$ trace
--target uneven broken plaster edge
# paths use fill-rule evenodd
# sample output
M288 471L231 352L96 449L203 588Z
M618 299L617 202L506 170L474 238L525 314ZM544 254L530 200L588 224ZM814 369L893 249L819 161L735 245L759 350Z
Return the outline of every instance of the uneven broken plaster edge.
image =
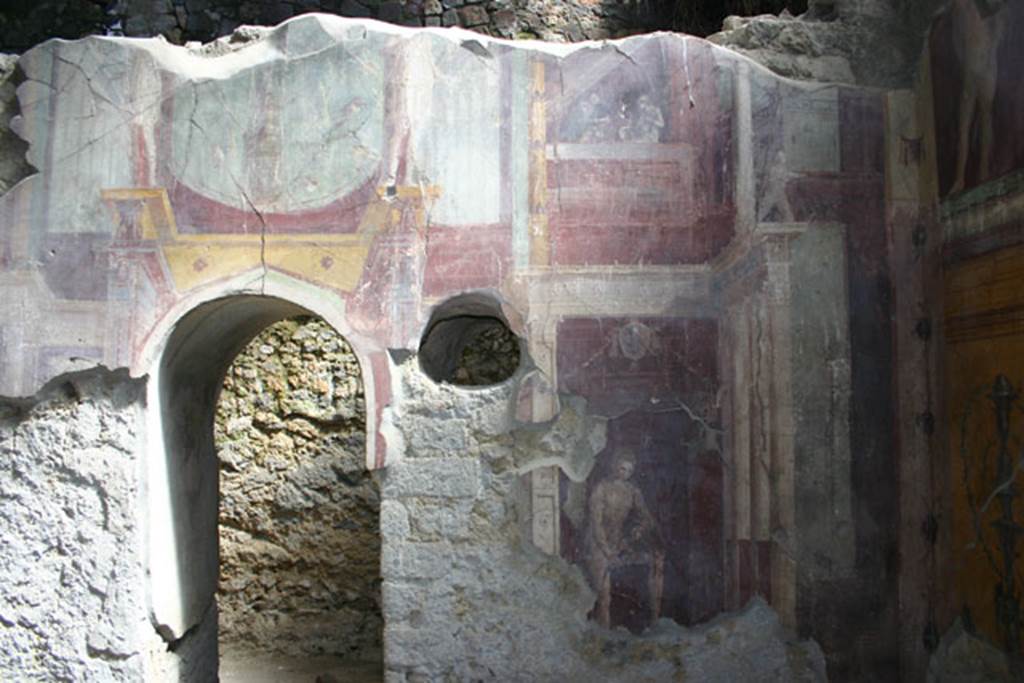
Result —
M0 416L15 414L25 416L37 408L56 401L67 400L79 400L83 392L81 387L98 383L104 386L113 387L122 383L132 386L141 393L137 398L141 399L145 393L141 390L149 380L148 375L131 375L126 367L110 368L103 364L97 363L85 368L62 372L51 377L33 392L16 395L0 395L0 407L6 406L8 413L0 413Z
M587 412L587 400L583 397L559 393L559 410L552 419L545 422L529 424L514 422L509 432L513 440L513 449L516 462L515 473L521 476L541 468L555 466L572 482L578 484L586 481L596 464L597 456L606 448L608 418Z
M227 80L248 69L278 60L306 59L339 45L367 39L371 34L382 39L396 38L404 42L427 39L445 41L466 49L481 58L493 57L490 48L497 47L503 52L512 50L564 59L578 52L596 50L612 50L636 67L631 55L631 47L650 41L698 41L710 48L717 64L737 62L749 65L756 73L798 88L811 90L837 85L832 82L810 82L782 76L745 54L702 38L679 33L661 31L618 39L572 43L548 43L530 40L513 40L491 37L460 28L419 28L398 26L371 19L341 17L330 14L311 13L293 17L273 27L242 26L232 35L213 41L229 45L233 36L240 35L239 47L223 53L211 55L191 47L174 45L161 38L128 38L92 35L76 40L51 39L26 51L17 61L29 60L42 51L55 52L57 47L99 41L122 45L128 50L145 50L155 59L154 67L182 77L185 83L195 84L208 80ZM316 50L292 54L287 49L287 32L301 26L308 28L314 22L332 40ZM34 140L23 130L20 113L11 119L11 130L30 145L25 158L31 158ZM26 83L18 86L18 98L21 108L29 106Z
M760 620L773 625L774 635L768 637L785 649L787 666L804 671L813 670L813 680L824 680L824 657L820 648L813 640L802 640L783 627L777 613L760 598L755 598L741 609L718 614L710 620L688 627L664 618L642 633L635 635L622 628L607 630L586 618L596 598L580 567L560 556L543 553L517 525L509 527L512 535L502 540L512 572L524 572L535 579L561 585L571 611L551 615L566 630L568 669L577 672L592 669L595 674L608 675L607 680L629 680L650 662L652 652L657 651L661 663L679 672L692 660L698 668L712 666L708 661L732 651L728 645L714 646L737 627L738 620L750 627L750 620ZM504 434L481 433L471 421L469 438L477 444L481 452L453 454L453 459L478 458L482 472L516 482L526 472L545 465L545 459L534 459L520 467L506 467L501 461L510 456L515 460L515 451L533 451L532 444L515 441L521 433L528 440L542 440L574 413L585 412L585 401L564 396L564 409L550 422L517 427L516 421L509 421ZM395 373L402 376L407 397L401 405L415 415L422 416L429 411L452 417L468 418L474 415L473 405L460 405L460 398L473 398L485 404L483 410L508 415L500 404L514 401L516 394L507 387L469 394L462 394L457 387L433 382L408 357ZM585 419L580 425L562 425L568 434L568 441L586 441ZM418 459L431 468L443 454L409 458L407 465L416 468ZM487 444L494 442L504 454L495 458L489 457ZM518 506L514 487L506 495L506 505ZM596 444L590 448L590 460L602 449ZM706 649L695 647L705 641L713 646ZM549 443L550 450L557 450L558 444ZM485 542L481 540L483 552L489 552ZM485 488L476 494L487 496Z

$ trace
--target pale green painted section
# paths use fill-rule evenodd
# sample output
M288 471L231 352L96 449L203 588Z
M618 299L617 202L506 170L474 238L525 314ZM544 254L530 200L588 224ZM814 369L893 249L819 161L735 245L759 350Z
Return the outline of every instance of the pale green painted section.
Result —
M511 66L510 113L510 185L512 212L512 248L514 267L517 271L526 268L529 264L529 82L529 59L527 53L516 51L510 55Z
M382 155L384 134L385 81L378 45L372 42L330 47L309 57L262 64L229 79L201 81L174 96L173 159L175 176L195 191L239 209L248 209L249 202L264 212L291 212L321 208L359 187L378 171Z

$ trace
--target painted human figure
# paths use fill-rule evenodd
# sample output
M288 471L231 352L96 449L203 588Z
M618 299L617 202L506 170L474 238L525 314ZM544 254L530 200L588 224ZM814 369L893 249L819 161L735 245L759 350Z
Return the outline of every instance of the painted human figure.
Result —
M587 143L607 142L613 139L613 133L615 129L615 121L608 107L596 93L592 93L581 104L580 109L581 113L580 117L585 127L580 136L580 142Z
M646 565L648 569L648 585L650 614L652 621L660 617L664 575L664 552L655 523L644 501L641 490L630 480L635 469L635 455L629 450L618 451L613 461L612 474L598 483L591 494L589 504L588 562L590 572L598 597L596 619L605 627L610 627L611 571L619 566Z
M792 174L788 171L786 155L784 149L779 148L774 158L774 162L767 171L762 196L759 202L759 212L758 219L762 221L793 222L795 218L787 193L787 186Z
M973 120L977 116L980 132L978 151L979 165L979 177L983 180L988 178L993 142L993 109L998 75L998 54L1005 22L1001 15L1004 8L993 9L983 14L980 0L954 0L952 8L953 18L954 45L962 61L962 84L958 112L958 137L956 173L950 194L964 189L970 142L970 133ZM998 7L999 3L985 2L986 9L991 5Z
M618 129L618 138L623 141L634 142L655 143L659 141L664 124L664 120L661 110L651 99L647 94L641 94L632 106L622 103L622 119L626 122Z

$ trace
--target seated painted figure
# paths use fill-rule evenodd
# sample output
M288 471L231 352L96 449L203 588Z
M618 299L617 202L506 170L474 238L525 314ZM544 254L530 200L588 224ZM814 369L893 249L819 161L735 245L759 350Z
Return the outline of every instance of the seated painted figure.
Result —
M635 468L635 454L628 450L620 450L614 457L610 475L598 483L591 494L588 507L587 560L592 582L598 593L596 618L604 627L609 627L612 589L612 571L621 567L641 565L648 567L648 597L651 621L656 620L660 615L664 576L665 553L656 524L645 503L640 489L630 481Z

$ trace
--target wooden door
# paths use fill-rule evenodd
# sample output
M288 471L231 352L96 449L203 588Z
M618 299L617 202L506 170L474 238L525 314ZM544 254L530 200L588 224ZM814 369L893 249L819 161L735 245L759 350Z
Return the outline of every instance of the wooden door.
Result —
M956 603L981 634L1009 652L1020 652L1024 586L1024 381L1024 246L1014 246L964 260L946 268L945 285L947 412L949 428L949 461L952 496L952 571Z

